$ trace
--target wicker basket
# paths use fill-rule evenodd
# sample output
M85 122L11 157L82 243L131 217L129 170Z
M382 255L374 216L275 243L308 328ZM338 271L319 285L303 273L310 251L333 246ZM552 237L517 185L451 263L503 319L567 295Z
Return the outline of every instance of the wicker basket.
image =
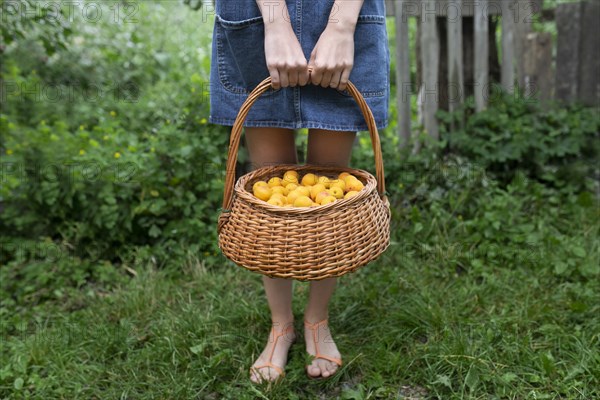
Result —
M231 133L224 191L223 205L218 223L219 246L225 256L240 266L252 271L272 277L285 278L306 281L337 277L353 271L377 258L389 246L390 214L390 204L385 194L384 171L378 131L371 111L361 94L352 83L348 81L348 90L357 102L367 122L373 146L377 179L366 171L357 169L308 165L280 165L261 168L241 176L235 183L235 170L237 155L243 124L251 106L261 94L271 87L271 78L267 77L251 92L239 111ZM310 172L335 178L341 172L346 171L356 176L366 186L357 195L325 205L307 208L274 206L256 198L252 193L252 185L259 180L267 180L273 176L281 176L290 168L302 174Z

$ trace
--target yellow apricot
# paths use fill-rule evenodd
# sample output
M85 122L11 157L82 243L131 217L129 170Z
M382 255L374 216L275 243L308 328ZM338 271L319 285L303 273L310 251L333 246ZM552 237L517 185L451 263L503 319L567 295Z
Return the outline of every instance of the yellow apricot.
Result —
M346 182L344 183L348 184L348 181L351 180L357 179L354 175L350 174L347 175L343 178L342 179Z
M327 197L332 195L327 191L322 191L316 195L314 199L315 202L321 204L323 198Z
M273 192L270 198L270 199L277 198L281 199L285 204L286 198L286 196L281 193L277 193Z
M364 188L364 184L362 182L355 178L354 179L348 178L346 182L347 187L346 185L348 191L357 191L357 192L363 189Z
M321 192L326 190L325 185L321 183L316 183L318 184L313 185L311 189L310 190L310 197L313 199L315 199L316 195Z
M343 198L344 194L344 190L338 186L331 186L329 190L330 194L336 198L336 199L340 199Z
M329 188L330 186L330 179L328 177L324 176L320 176L318 179L318 183L324 184L325 188Z
M348 191L344 197L344 199L347 199L354 196L359 193L356 191L349 191L349 193Z
M264 201L268 201L272 194L272 190L271 188L267 186L260 185L256 187L256 188L253 192L256 197Z
M282 186L282 182L281 178L277 177L272 177L268 182L269 187Z
M322 205L328 204L336 201L336 199L335 197L330 195L322 199L320 203Z
M292 171L290 170L285 173L283 177L283 181L282 185L285 186L288 184L293 183L298 184L298 174L296 171Z
M282 198L277 197L273 197L267 201L269 204L281 207L283 207L285 203L284 202L282 199Z
M301 186L296 189L298 191L303 194L302 195L306 196L310 196L311 190L309 187L303 186Z
M300 196L295 199L294 204L293 202L294 207L310 207L313 203L311 199L309 197L305 196Z
M308 173L303 176L301 181L302 185L306 186L309 185L314 185L317 183L317 179L318 179L316 175L312 173Z
M331 188L335 186L336 186L342 189L342 191L345 191L346 187L346 184L344 180L342 179L337 179L335 180L331 180L330 187Z
M299 197L303 195L300 191L296 190L292 190L294 191L289 192L287 196L287 202L290 204L294 204L294 201Z
M290 183L286 185L285 186L285 187L288 191L289 192L299 187L299 185L295 183Z
M289 191L286 187L280 186L275 186L271 188L273 193L279 193L285 196L289 193Z
M263 181L257 181L253 186L253 190L254 190L259 186L268 186L267 182Z
M294 177L296 182L298 182L299 177L299 173L297 171L293 170L289 170L285 172L283 176L284 180L288 178L289 177Z

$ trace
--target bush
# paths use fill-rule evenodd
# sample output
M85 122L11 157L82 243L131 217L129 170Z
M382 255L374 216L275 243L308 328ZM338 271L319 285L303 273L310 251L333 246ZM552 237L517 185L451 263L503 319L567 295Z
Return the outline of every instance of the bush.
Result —
M8 183L3 187L4 211L0 217L1 231L28 238L47 237L60 242L66 241L77 247L82 253L121 262L129 246L157 246L163 250L159 257L163 261L184 253L199 254L216 252L216 219L222 193L224 156L228 137L219 130L212 134L209 127L202 127L207 133L195 135L182 130L173 122L166 122L153 133L134 134L120 127L117 113L103 123L89 130L83 127L71 133L62 122L49 126L42 123L38 128L23 128L19 131L3 118L2 125L9 132L7 147L11 150L4 162Z
M450 150L467 157L487 170L505 184L511 181L520 170L532 178L555 187L578 191L583 189L594 190L599 177L598 166L600 151L600 114L597 109L580 107L576 105L561 107L553 105L546 109L538 103L519 97L504 95L483 112L475 113L472 100L466 103L464 109L453 114L440 111L442 136L449 144ZM449 133L450 122L457 122L462 112L467 116L464 129Z
M85 282L109 287L123 274L149 262L161 266L174 265L180 267L182 262L202 260L209 263L217 263L216 220L220 206L229 128L208 125L208 76L210 61L207 50L212 26L197 13L178 3L141 3L136 5L136 23L116 22L108 4L103 10L105 18L95 23L81 19L80 4L75 5L74 20L68 24L46 25L40 20L22 20L19 14L5 16L11 21L3 32L3 59L0 70L6 90L0 115L2 178L0 189L0 256L3 306L13 302L28 304L57 296L54 289L64 293L68 288L81 288ZM54 42L44 43L45 36Z

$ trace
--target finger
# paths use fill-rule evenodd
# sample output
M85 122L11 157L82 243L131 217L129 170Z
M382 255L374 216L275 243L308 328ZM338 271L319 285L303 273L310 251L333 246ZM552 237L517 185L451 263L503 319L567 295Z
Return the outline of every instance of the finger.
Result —
M284 88L289 86L289 71L286 67L286 69L279 69L279 73L281 85L281 87L285 87Z
M311 81L314 85L318 85L321 83L323 76L321 69L317 68L315 67L317 66L313 66L312 71L311 75L310 73Z
M351 70L350 68L345 68L342 73L341 76L340 81L340 85L338 88L338 90L343 91L347 89L347 83L348 83Z
M299 71L298 80L299 85L302 86L306 85L309 81L310 77L310 71L307 66L305 67L304 67Z
M315 85L319 85L321 81L322 77L322 72L320 68L317 68L316 61L316 51L315 49L311 52L310 61L309 59L308 67L311 71L309 75L310 75L310 82Z
M331 81L329 87L334 88L338 88L339 86L341 75L342 70L336 70L332 75Z
M289 80L289 84L291 87L295 87L298 83L298 81L299 67L293 67L295 68L289 70L289 74L288 76Z
M300 63L297 69L297 78L298 76L297 84L301 86L307 85L306 84L309 78L308 73L308 65L305 59L303 58Z
M321 86L325 88L328 87L329 87L331 80L332 74L330 70L328 70L324 72L323 75L321 82Z
M271 77L271 82L273 89L277 90L278 89L281 87L280 84L280 78L278 70L275 68L269 68L269 70Z

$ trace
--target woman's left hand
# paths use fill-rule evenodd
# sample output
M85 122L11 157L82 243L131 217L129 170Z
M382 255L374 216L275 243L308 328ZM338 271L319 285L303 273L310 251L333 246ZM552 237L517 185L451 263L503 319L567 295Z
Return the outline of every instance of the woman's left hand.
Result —
M354 56L354 26L343 24L339 23L331 23L325 28L311 53L308 68L310 72L310 83L324 87L336 88L342 91L346 89L347 83L353 66Z

